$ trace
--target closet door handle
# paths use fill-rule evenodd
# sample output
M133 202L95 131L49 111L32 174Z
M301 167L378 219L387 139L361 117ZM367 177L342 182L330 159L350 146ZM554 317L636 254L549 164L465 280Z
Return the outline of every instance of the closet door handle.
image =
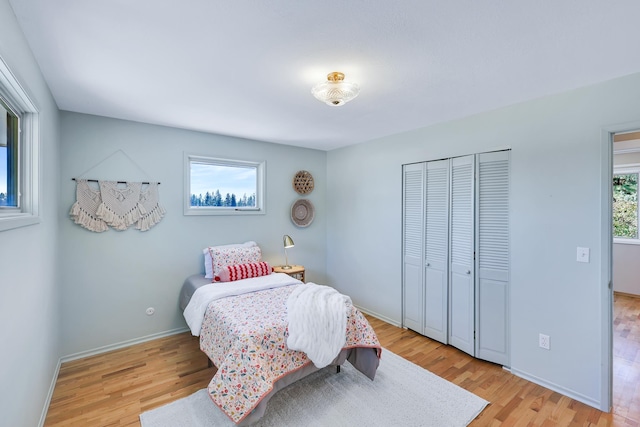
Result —
M426 266L429 267L430 265L430 263L426 263Z
M468 269L466 272L467 275L470 275L471 273L470 269L469 271Z

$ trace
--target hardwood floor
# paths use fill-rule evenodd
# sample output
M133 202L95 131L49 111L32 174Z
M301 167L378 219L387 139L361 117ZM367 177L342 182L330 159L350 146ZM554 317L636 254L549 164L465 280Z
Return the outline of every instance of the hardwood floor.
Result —
M199 350L198 340L189 333L183 333L122 349L66 363L61 366L49 409L44 426L140 426L138 417L141 412L189 395L206 386L215 372L215 368L208 368L206 356Z
M542 427L565 426L640 426L640 299L616 294L614 318L614 409L613 413L604 413L578 402L510 374L499 366L472 358L452 347L443 345L411 331L398 328L368 315L383 347L492 402L470 426L538 426ZM206 357L200 352L197 339L187 332L114 351L66 363L62 365L44 426L139 426L138 415L147 410L189 395L206 386L215 372L215 368L208 368Z
M614 300L614 312L613 331L614 335L613 348L613 397L614 407L613 412L617 415L635 421L626 425L640 426L640 297L634 297L616 294Z

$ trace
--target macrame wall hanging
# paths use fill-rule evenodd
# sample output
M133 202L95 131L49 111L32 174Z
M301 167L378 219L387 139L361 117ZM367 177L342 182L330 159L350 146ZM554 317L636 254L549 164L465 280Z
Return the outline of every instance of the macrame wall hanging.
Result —
M91 231L98 232L105 232L111 227L120 231L126 230L133 225L140 231L146 231L161 221L166 212L159 202L158 182L139 182L100 180L77 178L73 178L76 182L76 202L71 206L70 217L75 223ZM82 176L120 151L131 162L139 169L143 170L127 155L122 150L118 151L91 168L80 176ZM97 182L99 188L92 187L88 182Z

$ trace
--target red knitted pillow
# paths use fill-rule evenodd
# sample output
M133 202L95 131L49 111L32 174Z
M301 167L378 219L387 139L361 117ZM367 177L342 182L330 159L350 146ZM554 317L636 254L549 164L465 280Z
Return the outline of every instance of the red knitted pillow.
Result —
M271 268L268 263L263 261L263 262L241 264L229 265L223 268L220 273L216 278L216 281L227 282L267 275L271 274Z

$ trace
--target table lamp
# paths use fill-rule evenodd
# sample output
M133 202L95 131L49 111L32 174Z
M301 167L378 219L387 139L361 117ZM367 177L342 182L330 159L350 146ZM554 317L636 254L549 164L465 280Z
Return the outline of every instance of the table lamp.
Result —
M292 239L289 235L283 235L283 240L285 256L286 265L285 265L281 268L287 270L293 268L288 264L287 249L287 248L291 248L294 247L294 243Z

